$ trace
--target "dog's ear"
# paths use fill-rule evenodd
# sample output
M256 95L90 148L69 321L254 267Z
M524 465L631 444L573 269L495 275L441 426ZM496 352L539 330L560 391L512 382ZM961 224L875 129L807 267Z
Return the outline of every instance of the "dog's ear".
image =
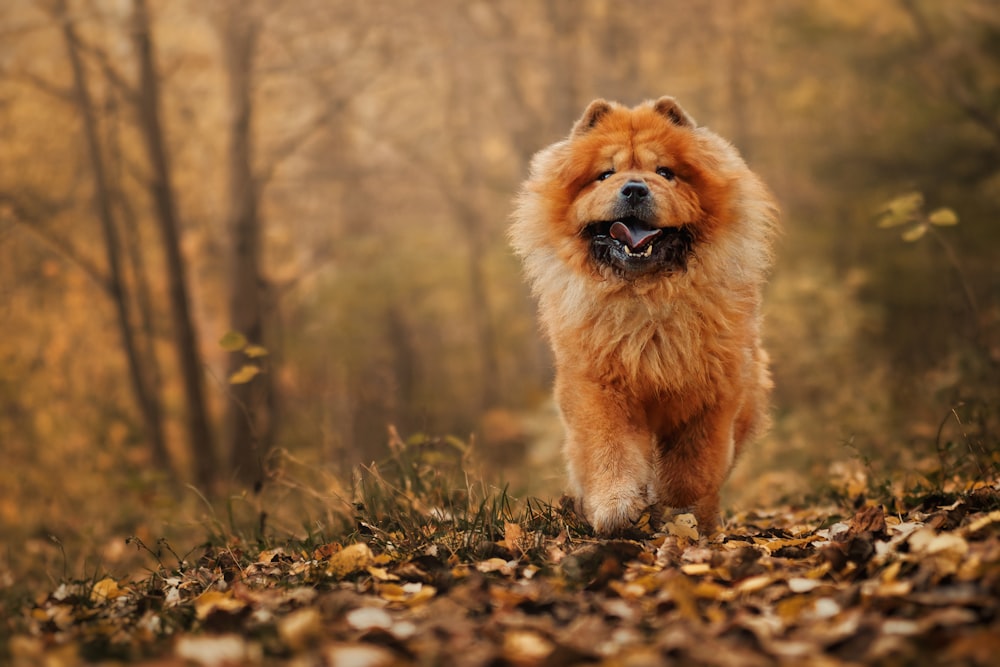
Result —
M600 120L604 116L608 113L613 110L613 104L603 99L596 99L590 103L583 114L573 127L571 134L575 136L584 134L591 130Z
M679 127L684 127L693 128L697 126L694 120L677 102L673 97L667 96L663 96L656 101L653 105L653 110L662 115Z

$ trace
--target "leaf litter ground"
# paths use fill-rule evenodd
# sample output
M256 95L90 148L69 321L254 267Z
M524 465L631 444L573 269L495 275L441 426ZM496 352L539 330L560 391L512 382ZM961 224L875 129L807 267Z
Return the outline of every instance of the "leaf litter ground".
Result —
M961 494L930 493L886 506L860 496L821 506L787 506L732 515L719 535L700 536L691 515L679 514L641 523L628 536L596 539L564 500L558 507L532 500L516 513L505 495L475 504L466 497L448 499L411 486L357 503L352 527L337 541L292 541L275 546L237 540L209 546L188 559L163 548L147 549L156 565L146 576L67 581L28 604L11 624L8 653L15 665L135 662L157 665L318 665L372 667L396 665L515 666L540 665L717 665L996 664L1000 653L1000 483L979 483Z

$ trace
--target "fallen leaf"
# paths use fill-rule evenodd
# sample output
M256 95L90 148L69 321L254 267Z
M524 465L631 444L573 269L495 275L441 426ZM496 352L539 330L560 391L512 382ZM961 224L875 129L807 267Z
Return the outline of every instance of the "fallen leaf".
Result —
M90 597L91 601L99 603L105 602L120 597L127 595L118 585L114 579L106 578L95 583L91 590Z
M319 610L313 607L308 607L296 610L281 618L277 626L279 636L286 646L293 650L299 650L309 645L321 636L323 630L322 619Z
M524 530L519 524L511 522L505 522L504 527L504 539L501 544L514 555L521 555L527 550Z
M746 595L758 592L770 585L773 581L772 576L764 574L751 577L741 581L735 586L735 591L742 595Z
M487 573L498 572L507 576L512 576L516 571L517 561L509 561L499 558L491 558L477 563L476 564L476 570L482 573Z
M179 638L175 646L175 653L178 658L206 667L222 667L260 662L262 658L262 650L258 644L248 642L243 638L237 635L203 636L193 636L187 635Z
M348 612L345 619L350 626L355 629L361 631L368 631L374 629L379 629L388 630L393 624L393 620L391 615L383 609L375 607L361 607Z
M377 589L380 597L388 602L402 603L408 606L414 606L420 604L429 600L436 595L436 589L432 586L427 585L417 582L412 582L400 585L393 583L388 583L380 584Z
M985 528L995 523L1000 523L1000 510L995 510L972 521L964 528L962 532L967 535L973 535L979 532Z
M505 634L503 641L503 652L506 659L515 664L539 664L543 661L553 652L555 645L548 639L536 632L528 630L516 630Z
M377 581L399 581L399 577L388 572L388 570L380 567L369 566L364 569Z
M256 561L259 563L272 563L276 557L284 554L284 550L281 547L273 549L261 551Z
M690 563L681 566L681 571L685 574L691 576L698 576L707 574L713 570L709 563Z
M324 654L326 664L330 667L392 667L397 664L395 656L389 649L371 644L353 643L355 644L335 644L326 648Z
M674 515L673 520L664 524L664 528L668 534L678 537L683 537L695 541L699 540L698 522L694 515L689 513Z
M824 585L823 583L814 579L798 577L792 577L786 582L791 592L798 594L809 592Z
M232 591L228 591L224 592L215 590L209 590L204 593L194 601L196 615L199 620L204 620L211 614L218 611L232 614L237 613L243 610L247 607L247 603L234 597Z
M327 574L339 579L363 570L373 563L373 555L369 546L362 542L349 545L331 555L327 565Z
M946 576L956 573L969 550L968 544L961 536L947 531L936 535L932 529L926 528L912 534L909 539L910 546L914 553L922 555L933 564L938 574Z
M884 535L887 527L884 508L880 505L877 505L863 508L855 514L850 523L849 533L851 536L863 533L871 533L877 535Z

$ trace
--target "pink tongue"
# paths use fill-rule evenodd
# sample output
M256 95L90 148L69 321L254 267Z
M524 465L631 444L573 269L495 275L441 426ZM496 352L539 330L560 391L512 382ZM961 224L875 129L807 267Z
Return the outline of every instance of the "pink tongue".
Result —
M662 232L658 229L633 229L621 221L616 221L611 226L609 232L611 237L621 242L625 243L633 250L638 250Z

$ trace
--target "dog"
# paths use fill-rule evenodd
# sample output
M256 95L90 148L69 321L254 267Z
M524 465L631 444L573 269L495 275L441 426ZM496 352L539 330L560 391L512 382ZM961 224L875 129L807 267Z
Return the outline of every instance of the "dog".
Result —
M599 535L613 535L628 529L648 508L683 508L694 513L703 534L718 526L720 489L744 446L767 429L771 382L768 356L761 344L762 293L772 262L772 243L778 229L778 209L768 190L730 143L697 123L671 96L630 107L601 99L591 102L566 138L537 152L516 202L508 237L537 299L540 323L553 351L556 374L554 391L566 433L564 448L570 486L580 511Z

